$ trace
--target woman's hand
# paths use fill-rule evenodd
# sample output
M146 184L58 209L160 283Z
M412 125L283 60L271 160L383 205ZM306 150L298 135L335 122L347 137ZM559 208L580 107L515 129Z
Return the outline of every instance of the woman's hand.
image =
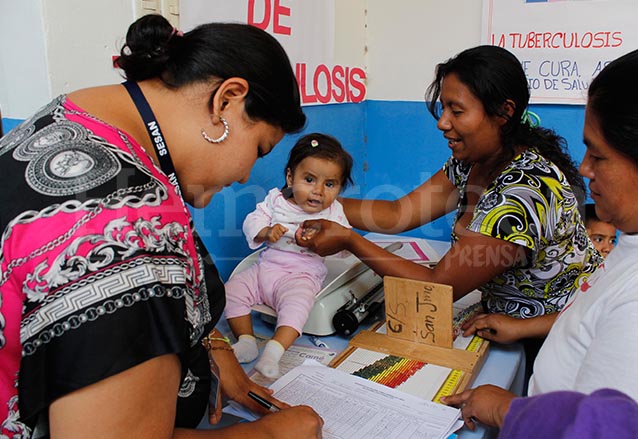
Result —
M487 340L505 344L512 343L519 340L525 336L521 334L521 326L522 320L520 319L501 314L489 313L491 314L480 314L474 317L462 325L463 335L468 336L474 334L479 336Z
M253 382L246 374L232 351L222 350L211 350L208 355L213 355L215 361L219 367L222 392L231 399L239 403L248 408L255 413L264 414L269 412L247 395L249 391L256 393L280 408L287 408L289 405L272 397L272 391ZM219 419L210 419L211 424L217 423Z
M222 392L230 398L246 407L255 413L266 415L253 423L239 424L245 426L259 425L259 431L268 431L275 437L283 439L320 439L324 420L309 406L292 406L271 396L273 391L253 382L246 374L232 351L218 349L209 351L219 368ZM280 412L273 413L264 408L247 395L250 390L270 402L280 409ZM218 422L220 418L211 418L210 423L214 424Z
M506 344L527 338L543 338L548 334L558 314L554 313L525 319L517 318L501 314L481 314L471 319L462 326L464 336L474 334L491 341Z
M309 406L294 406L265 416L254 422L259 425L259 431L266 431L271 432L272 436L281 439L320 439L322 436L323 419Z
M298 245L310 249L321 256L331 255L343 250L349 250L349 241L352 233L351 229L342 226L335 222L323 219L317 220L306 220L296 232L295 237Z
M477 422L490 426L501 427L506 414L509 410L511 402L517 396L499 387L491 385L482 385L478 387L461 393L441 398L441 402L445 404L461 408L463 421L470 430L474 431Z

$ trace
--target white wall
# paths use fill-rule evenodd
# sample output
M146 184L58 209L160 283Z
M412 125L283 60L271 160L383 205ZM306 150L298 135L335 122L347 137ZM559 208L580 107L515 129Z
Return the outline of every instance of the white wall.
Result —
M85 0L43 0L46 43L50 85L53 96L90 86L108 84L123 80L116 70L112 68L112 56L117 54L125 39L127 28L134 19L134 5L132 0L89 1Z
M122 79L111 66L111 57L116 54L123 41L128 26L135 18L135 0L88 1L84 0L0 0L0 107L5 118L23 119L57 95L88 86L118 82ZM431 78L435 65L465 48L478 44L480 40L481 0L336 0L335 25L335 63L362 63L367 69L367 99L422 101L425 89Z
M335 9L335 27L334 60L335 64L365 66L366 30L366 0L336 0Z
M50 91L44 41L43 18L40 0L0 0L0 107L3 117L16 118L25 118L49 100Z
M478 0L368 0L367 12L368 78L368 100L423 101L425 89L433 77L435 66L464 49L480 44L482 2Z
M24 119L55 96L76 89L92 85L100 85L121 81L121 78L111 66L111 56L116 54L123 41L128 26L134 19L133 0L88 1L84 0L0 0L0 106L3 118Z

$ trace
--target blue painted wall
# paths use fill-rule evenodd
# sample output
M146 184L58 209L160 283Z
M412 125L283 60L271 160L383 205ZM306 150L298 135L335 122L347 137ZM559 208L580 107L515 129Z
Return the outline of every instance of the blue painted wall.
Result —
M345 191L345 196L391 199L404 195L426 180L442 166L449 156L449 150L424 102L367 101L360 104L350 104L304 107L310 123L304 132L321 131L334 135L349 149L355 161L354 186ZM193 212L197 228L218 264L222 277L226 280L234 266L250 252L240 231L243 218L265 194L269 188L283 184L283 172L288 152L298 135L284 140L270 156L258 162L247 186L234 185L215 196L211 204L205 209ZM567 139L570 152L578 164L584 155L582 140L582 129L584 118L584 106L534 105L529 109L539 115L543 126L554 129ZM430 239L448 240L451 228L451 214L410 233Z
M23 121L19 119L2 118L2 123L3 131L5 134L7 133L16 126Z
M215 195L210 205L203 209L192 210L196 227L217 264L223 279L227 279L233 268L250 252L241 231L243 219L265 195L270 188L284 185L283 171L289 151L297 138L303 134L318 131L334 135L349 150L355 161L353 177L355 184L344 192L344 196L391 199L404 195L426 180L441 167L450 154L446 144L424 102L366 101L359 104L347 104L303 107L309 122L304 132L294 136L288 136L265 158L258 161L247 184L243 185L236 184ZM539 115L543 126L554 129L567 139L570 152L578 164L586 151L582 142L582 128L584 120L584 106L534 105L530 109ZM417 236L442 240L449 239L451 214L411 232ZM13 119L2 119L6 133L21 121Z
M366 132L368 141L366 149L368 162L367 183L364 194L370 197L392 199L407 193L425 181L441 168L450 155L447 143L436 126L436 121L428 111L424 102L401 102L367 101L367 122ZM570 153L579 164L584 154L584 146L582 142L582 129L584 118L584 106L532 105L529 109L539 115L543 126L554 129L567 140ZM452 214L423 226L413 233L432 239L448 240L451 229Z

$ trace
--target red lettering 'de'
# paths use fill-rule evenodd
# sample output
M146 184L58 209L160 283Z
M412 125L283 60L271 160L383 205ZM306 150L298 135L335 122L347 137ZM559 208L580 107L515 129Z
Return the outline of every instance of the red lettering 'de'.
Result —
M255 19L255 12L256 0L249 0L248 5L248 11L247 23L263 30L265 30L269 27L272 16L273 28L273 34L291 35L291 28L280 23L280 16L286 16L290 17L290 8L281 5L280 0L274 0L274 4L269 0L261 0L263 7L263 16L260 22Z

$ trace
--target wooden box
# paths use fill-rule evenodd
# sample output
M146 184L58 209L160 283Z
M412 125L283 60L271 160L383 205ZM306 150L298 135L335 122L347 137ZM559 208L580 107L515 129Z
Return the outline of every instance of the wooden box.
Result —
M398 359L412 360L411 364L425 363L450 368L449 373L439 373L427 384L438 389L431 399L438 402L441 396L457 393L469 387L480 370L487 356L489 345L488 341L476 336L472 337L469 342L464 344L464 348L454 348L453 343L455 326L459 328L463 321L481 308L475 304L465 307L457 307L455 313L452 301L452 290L449 286L392 277L384 278L386 321L374 329L360 331L350 342L348 347L330 363L331 367L339 368L342 363L362 349L386 355L396 365ZM400 377L397 382L405 379L408 385L412 376ZM418 389L409 392L418 396ZM376 368L384 368L380 362ZM383 384L389 384L379 380Z

